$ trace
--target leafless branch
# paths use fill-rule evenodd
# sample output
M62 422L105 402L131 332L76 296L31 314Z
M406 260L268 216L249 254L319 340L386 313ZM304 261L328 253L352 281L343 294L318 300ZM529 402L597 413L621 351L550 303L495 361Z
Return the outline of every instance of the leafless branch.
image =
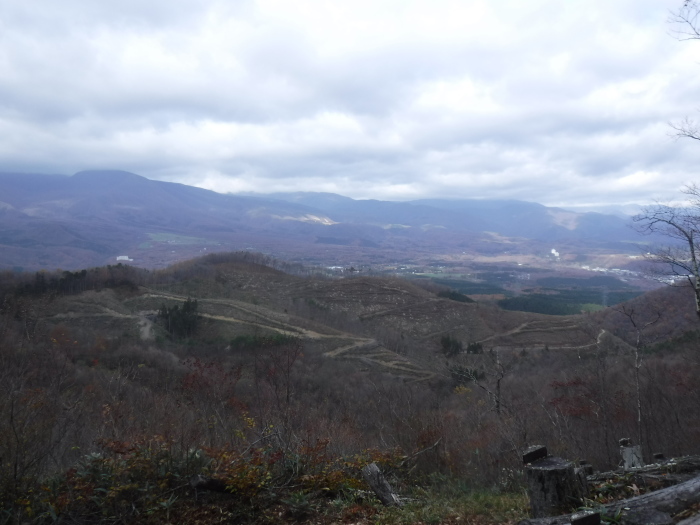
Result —
M689 138L695 140L700 140L700 126L696 121L687 117L678 122L670 122L669 126L676 132L671 135L677 138Z
M670 14L669 22L681 27L678 29L674 29L673 32L677 39L682 41L687 40L693 40L700 39L700 6L696 0L684 0L682 7L677 11Z
M638 232L645 234L660 234L670 239L677 241L668 246L659 248L646 254L647 260L667 268L667 275L680 276L688 280L694 290L697 315L700 319L700 188L694 184L689 184L682 191L688 198L688 206L672 206L658 203L643 209L641 213L633 217L635 228Z

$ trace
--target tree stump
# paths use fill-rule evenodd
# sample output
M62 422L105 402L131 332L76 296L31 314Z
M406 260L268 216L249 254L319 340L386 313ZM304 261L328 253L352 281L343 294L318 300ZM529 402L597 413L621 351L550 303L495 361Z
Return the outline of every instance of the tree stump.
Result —
M619 440L620 446L620 451L622 458L624 469L637 468L643 467L644 465L642 458L641 445L632 446L630 438L624 438Z
M683 483L623 500L607 504L598 509L603 519L624 525L673 525L676 521L673 517L684 511L692 511L700 507L700 476ZM572 523L570 515L553 517L544 517L537 519L522 520L519 525L562 525ZM700 522L700 515L696 514L679 523L686 525L694 525Z
M573 463L560 458L550 456L535 461L526 467L526 478L532 516L536 518L554 516L567 513L582 504L582 489L580 479L575 471Z
M384 477L375 462L363 467L362 472L364 479L380 500L385 506L402 506L398 496Z
M574 468L574 473L576 477L578 483L579 489L579 498L585 498L589 497L589 489L587 477L586 469L582 467Z

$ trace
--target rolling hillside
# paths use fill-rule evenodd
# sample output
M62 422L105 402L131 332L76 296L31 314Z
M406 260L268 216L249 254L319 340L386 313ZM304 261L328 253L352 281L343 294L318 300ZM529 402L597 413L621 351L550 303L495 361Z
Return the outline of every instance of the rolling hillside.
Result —
M207 344L224 348L236 337L286 335L302 338L307 348L333 359L354 359L406 379L426 379L445 373L444 359L438 360L441 338L447 335L462 342L465 347L471 343L479 343L485 348L503 352L540 351L546 348L573 352L595 345L598 334L585 316L550 316L502 310L489 304L459 302L440 297L407 281L395 278L359 277L338 280L290 275L263 265L241 261L241 254L209 256L177 265L157 277L145 277L147 282L122 297L110 289L57 297L41 309L40 321L48 326L64 325L90 339L126 334L152 342L163 329L153 324L160 305L182 305L188 297L197 298L204 328L201 332Z
M228 521L255 522L262 512L275 512L268 522L300 520L298 512L321 513L340 504L367 510L366 495L358 501L359 469L370 461L380 462L413 484L457 482L473 490L497 486L517 491L522 449L533 443L547 443L555 455L586 458L600 470L612 468L618 461L618 436L642 435L645 457L660 449L673 456L694 451L698 444L696 337L689 347L664 339L665 346L645 346L640 354L628 343L630 332L611 309L588 315L555 316L503 310L492 304L440 297L442 289L424 281L362 275L332 279L260 254L241 252L209 255L153 271L119 264L72 272L0 273L0 459L7 468L0 469L0 501L18 515L39 512L87 522L108 507L111 516L166 515L170 511L194 512L191 501L207 523L225 511ZM194 494L189 481L198 475L225 479L222 498ZM654 308L648 297L671 298L684 290L665 289L624 304L640 313ZM679 301L677 310L666 308L666 326L683 310ZM172 329L186 313L191 332Z

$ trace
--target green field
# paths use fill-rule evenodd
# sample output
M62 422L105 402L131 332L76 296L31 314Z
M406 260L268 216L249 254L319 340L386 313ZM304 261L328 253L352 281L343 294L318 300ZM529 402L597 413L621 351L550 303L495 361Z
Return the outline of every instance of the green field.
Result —
M635 291L605 291L593 289L568 290L564 289L547 289L545 293L524 294L517 297L510 297L497 302L504 309L556 315L571 315L580 313L584 311L592 311L632 299L643 293Z
M502 294L507 297L497 302L503 309L555 315L572 315L584 312L591 312L632 299L642 293L627 283L611 276L596 276L588 278L548 277L532 282L533 287L522 291L521 295L513 296L513 292L506 288L510 284L518 282L515 271L483 271L476 274L481 282L476 282L458 277L458 274L433 274L432 280L437 284L448 287L458 293L468 295L493 295Z
M438 284L449 287L458 292L467 295L483 295L508 294L508 292L496 283L486 282L476 282L458 279L440 278L434 278L433 281Z
M148 235L153 242L166 243L184 245L202 245L200 244L212 245L216 244L216 241L204 238L192 237L166 233L148 233Z

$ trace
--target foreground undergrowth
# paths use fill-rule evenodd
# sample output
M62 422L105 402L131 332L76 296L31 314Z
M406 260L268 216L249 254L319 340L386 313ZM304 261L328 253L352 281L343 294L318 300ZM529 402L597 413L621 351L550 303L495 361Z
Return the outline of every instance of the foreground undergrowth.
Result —
M42 524L47 523L153 524L168 523L242 523L257 524L280 523L374 523L378 524L449 523L515 523L526 515L527 500L522 494L493 491L475 491L463 482L445 477L409 480L409 459L398 450L384 451L368 450L350 457L330 454L327 441L305 443L293 448L251 445L246 450L220 449L178 450L172 442L157 436L131 443L111 440L100 442L100 451L86 456L66 472L37 483L22 494L4 493L0 509L0 523ZM384 508L362 480L360 469L370 462L375 462L386 472L405 500L403 508ZM210 482L206 489L193 489L191 479L196 478Z

